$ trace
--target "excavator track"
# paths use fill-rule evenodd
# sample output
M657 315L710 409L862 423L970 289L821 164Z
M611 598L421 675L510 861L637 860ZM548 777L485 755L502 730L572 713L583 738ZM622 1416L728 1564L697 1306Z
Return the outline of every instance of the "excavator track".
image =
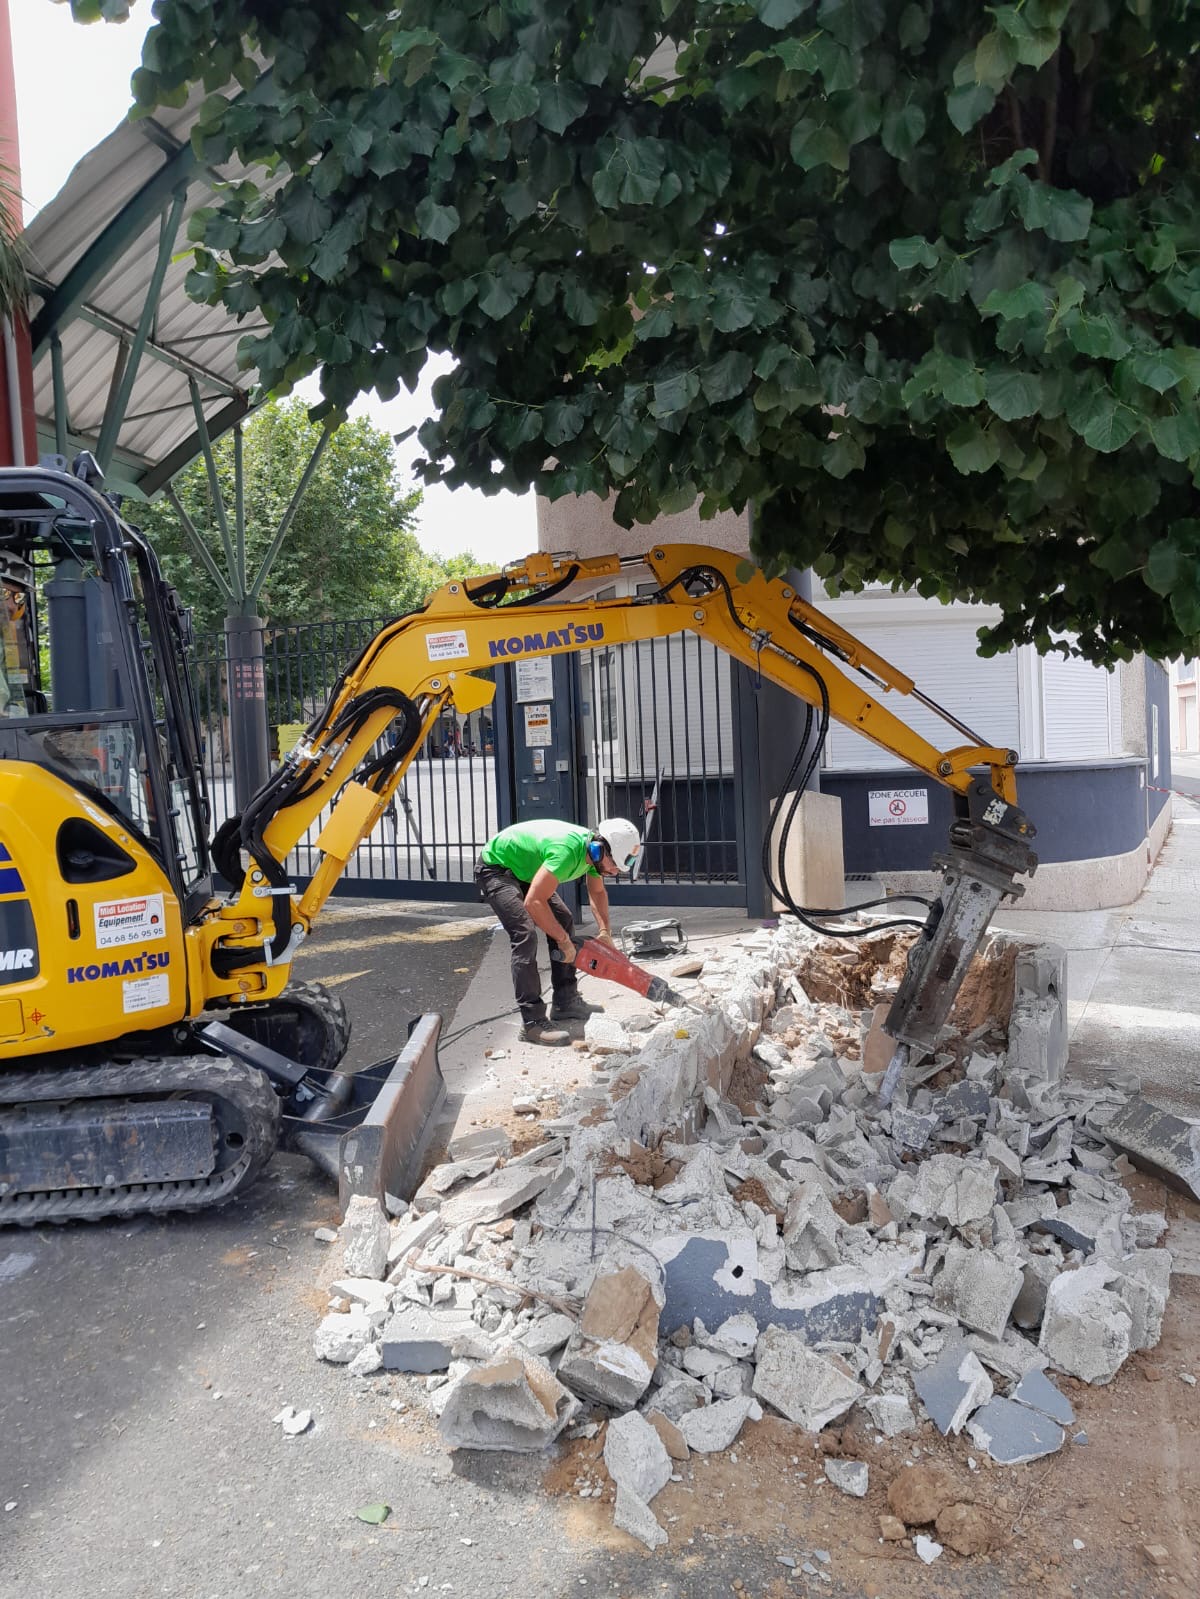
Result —
M309 1069L332 1071L337 1069L347 1049L351 1032L351 1023L343 1000L317 982L289 984L276 1000L246 1007L232 1007L221 1019L234 1029Z
M270 1081L256 1069L220 1056L150 1057L139 1061L54 1070L0 1074L0 1155L20 1129L25 1107L60 1106L65 1113L94 1105L109 1117L105 1138L119 1140L123 1116L160 1105L165 1115L182 1101L212 1107L213 1170L204 1176L103 1186L13 1189L0 1182L0 1227L206 1209L225 1204L254 1181L277 1145L282 1104Z

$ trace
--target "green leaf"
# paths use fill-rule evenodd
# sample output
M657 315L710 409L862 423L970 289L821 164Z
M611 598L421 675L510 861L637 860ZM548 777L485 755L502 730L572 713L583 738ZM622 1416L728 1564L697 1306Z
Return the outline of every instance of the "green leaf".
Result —
M359 1507L355 1513L358 1520L371 1525L379 1525L386 1521L391 1512L390 1506L382 1503L373 1503Z
M710 404L716 404L731 399L745 391L753 372L753 364L749 355L739 351L728 351L717 360L703 369L701 373L701 383L704 395Z
M783 30L809 7L811 0L754 0L755 9L762 22L768 27L777 30Z
M938 259L936 252L924 237L916 235L909 237L890 241L888 248L890 257L893 263L899 270L904 271L920 266L931 269L937 265Z
M573 323L582 326L592 326L599 318L601 306L598 302L581 282L574 278L568 278L563 285L563 298L565 310Z
M1030 230L1039 228L1051 238L1061 242L1074 242L1086 238L1090 228L1093 202L1076 191L1053 188L1039 181L1032 181L1018 196L1018 206L1025 227Z
M1036 164L1038 157L1036 149L1023 148L1016 151L988 174L988 183L992 186L1003 186L1009 183L1016 174L1025 167Z
M315 243L332 223L332 209L326 202L318 198L308 182L292 180L285 191L283 200L278 209L279 218L286 226L291 237L301 243Z
M1130 352L1131 345L1106 313L1093 316L1077 311L1071 311L1061 321L1073 346L1082 353L1090 356L1118 360Z
M999 447L994 438L972 421L963 423L948 436L946 443L948 451L958 471L965 475L985 472L994 465L999 455Z
M906 5L899 19L898 34L900 45L905 51L913 51L925 43L930 31L930 12L927 6L913 3Z
M1145 582L1156 594L1169 595L1183 579L1191 576L1189 569L1194 563L1194 558L1187 556L1177 543L1164 539L1155 543L1148 552L1144 569Z
M1017 51L1015 43L1009 35L1000 29L994 29L981 40L976 49L974 59L974 73L976 83L986 85L996 92L1006 84L1017 64Z
M848 49L856 51L863 49L877 38L884 29L885 8L882 0L821 0L818 11L818 22Z
M991 368L985 375L985 398L992 411L1003 420L1009 421L1037 414L1041 403L1042 393L1041 379L1035 374L1013 368Z
M700 392L700 377L694 372L689 371L677 374L654 384L652 397L649 407L651 414L660 420L672 417L687 409Z
M983 315L996 314L1005 322L1043 314L1049 310L1049 296L1044 286L1035 282L1027 282L1010 291L991 290L980 308Z
M442 244L459 228L460 218L457 209L452 205L440 205L431 196L427 196L416 206L415 217L421 235Z
M566 400L557 398L548 401L543 410L542 429L543 435L550 446L558 448L578 436L586 419L582 408Z
M1170 351L1155 350L1135 352L1122 365L1136 381L1160 394L1167 392L1181 381L1183 373L1179 363L1173 359Z
M1200 422L1194 406L1167 415L1150 419L1149 426L1151 436L1159 453L1171 460L1181 462L1188 461L1200 452Z
M503 125L520 121L532 116L538 111L540 102L539 90L532 85L505 81L491 84L484 94L484 100L490 114L496 122Z
M505 278L493 273L486 272L479 275L478 284L478 302L480 307L490 319L499 320L508 315L517 306L518 298L511 285Z
M1112 391L1102 386L1090 394L1082 405L1069 411L1068 419L1072 427L1090 447L1102 453L1110 453L1120 448L1130 440L1138 430L1141 418L1131 408L1118 401Z
M946 97L947 112L952 123L963 134L969 132L992 108L995 102L995 91L987 85L973 83L960 85L949 91Z
M908 160L926 131L926 116L920 106L911 102L901 107L890 110L882 118L881 141L885 150L897 160Z
M555 134L561 134L587 110L588 101L585 92L576 84L559 81L553 81L539 86L538 93L537 121L549 131Z
M835 128L825 124L818 124L811 118L804 118L793 126L790 142L792 160L806 172L827 164L839 171L847 171L849 164L849 149L845 139Z
M822 451L822 466L829 475L839 480L864 467L866 458L864 448L857 436L847 431L842 431L826 443Z
M981 402L984 396L984 377L970 360L938 352L935 367L937 383L943 396L949 404L959 407L971 407Z
M757 299L741 280L736 280L720 284L712 296L712 318L714 326L721 332L735 332L750 325L754 320L758 305Z
M882 117L882 105L879 95L855 89L838 94L834 108L834 118L838 129L843 135L848 145L852 146L872 137L879 131Z

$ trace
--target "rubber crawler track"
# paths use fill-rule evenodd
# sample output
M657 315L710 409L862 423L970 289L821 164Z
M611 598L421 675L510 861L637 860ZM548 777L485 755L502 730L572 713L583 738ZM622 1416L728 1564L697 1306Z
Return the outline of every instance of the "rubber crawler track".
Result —
M202 1210L226 1203L255 1179L278 1144L281 1103L271 1083L255 1068L217 1056L151 1057L137 1062L53 1071L0 1074L0 1123L6 1106L51 1101L118 1099L129 1096L202 1098L231 1105L244 1140L232 1162L206 1178L110 1188L0 1194L0 1225L23 1225Z

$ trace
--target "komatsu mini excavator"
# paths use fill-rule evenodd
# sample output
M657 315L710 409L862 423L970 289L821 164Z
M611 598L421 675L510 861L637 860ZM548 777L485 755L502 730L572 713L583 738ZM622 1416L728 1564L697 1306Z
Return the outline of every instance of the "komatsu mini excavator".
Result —
M957 810L939 889L886 1024L899 1053L931 1049L994 909L1036 865L1029 824L1016 803L1014 751L987 746L882 659L793 592L719 549L661 545L638 557L533 555L492 577L444 584L422 609L386 625L343 674L324 709L258 793L211 840L198 711L189 669L189 624L146 539L121 517L112 498L60 467L0 470L0 621L4 628L0 705L0 1225L203 1208L229 1200L252 1181L281 1139L312 1154L320 1131L338 1135L332 1170L379 1195L389 1190L405 1093L419 1064L411 1048L372 1078L338 1072L350 1032L343 1004L314 984L289 985L291 962L355 850L379 821L426 735L449 706L468 713L490 703L495 686L476 673L498 661L693 632L954 791ZM871 689L916 696L965 741L938 750L882 705ZM324 812L317 866L302 892L289 880L287 857ZM635 566L642 581L636 597L599 599L595 592ZM426 1018L416 1055L435 1053L438 1018Z

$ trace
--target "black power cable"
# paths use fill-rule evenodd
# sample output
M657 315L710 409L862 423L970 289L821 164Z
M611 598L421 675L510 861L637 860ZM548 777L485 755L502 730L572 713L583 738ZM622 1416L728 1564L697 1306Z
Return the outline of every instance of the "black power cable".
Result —
M804 732L783 788L771 810L763 840L761 863L767 887L803 924L822 935L843 938L857 938L895 927L924 927L924 921L909 917L899 917L858 928L830 927L817 918L842 917L880 905L894 903L891 896L865 901L841 910L803 907L796 903L786 882L786 842L804 791L819 760L826 741L830 717L828 687L822 675L807 662L789 655L792 664L808 673L816 683L822 705L814 746L793 794L788 812L779 833L775 866L778 883L772 871L771 842L788 795L802 761L804 749L812 729L813 707L807 706ZM755 635L739 618L727 578L716 569L697 566L684 570L658 591L664 599L674 587L699 581L707 585L708 592L720 587L733 624L754 643ZM903 897L928 908L930 902L917 895Z

